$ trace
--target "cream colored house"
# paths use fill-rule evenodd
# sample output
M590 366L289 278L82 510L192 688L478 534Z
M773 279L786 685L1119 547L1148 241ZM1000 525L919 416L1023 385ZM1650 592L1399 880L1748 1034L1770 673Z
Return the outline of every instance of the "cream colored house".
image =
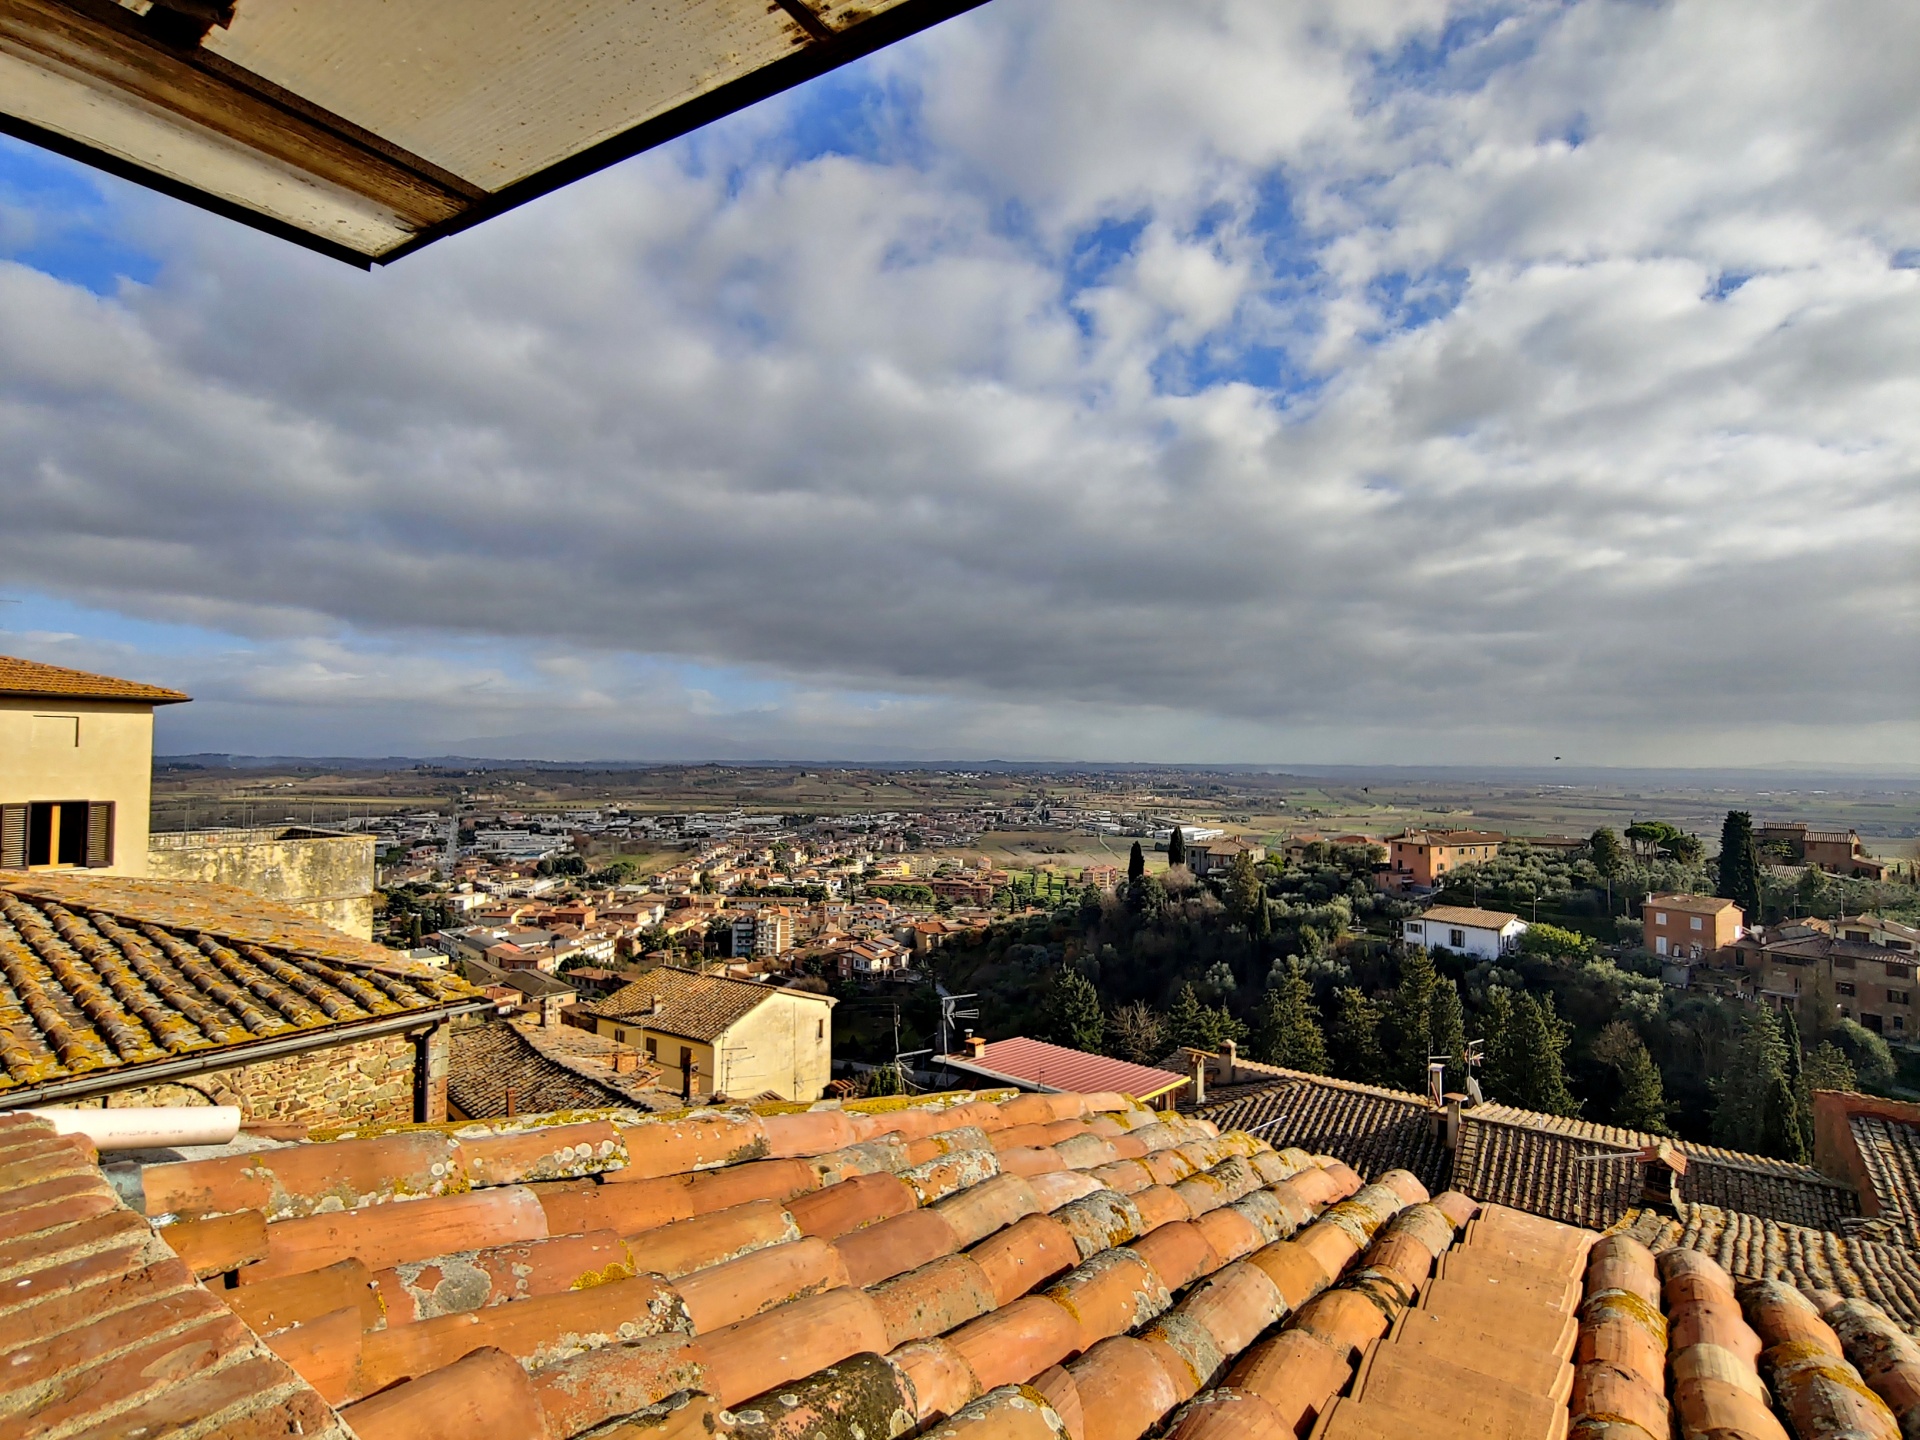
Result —
M639 1048L661 1069L659 1087L705 1098L719 1093L740 1101L768 1094L791 1100L817 1100L831 1079L833 998L809 992L662 966L603 1000L574 1009L598 1035Z
M0 869L85 869L126 876L147 875L154 707L189 700L178 691L0 655Z

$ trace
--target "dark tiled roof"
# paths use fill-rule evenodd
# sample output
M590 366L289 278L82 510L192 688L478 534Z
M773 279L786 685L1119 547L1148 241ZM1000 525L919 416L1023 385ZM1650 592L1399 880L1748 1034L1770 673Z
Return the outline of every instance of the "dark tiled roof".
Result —
M1542 1114L1502 1105L1484 1105L1465 1112L1453 1183L1476 1198L1514 1206L1574 1224L1605 1229L1638 1200L1639 1172L1630 1162L1587 1160L1590 1155L1636 1152L1656 1137L1596 1122ZM1812 1167L1692 1142L1674 1142L1690 1162L1679 1189L1686 1200L1792 1224L1832 1230L1859 1212L1853 1191Z
M1848 1117L1854 1139L1883 1213L1900 1225L1913 1248L1920 1249L1920 1136L1912 1126L1891 1119L1865 1114L1853 1114Z
M1277 1147L1292 1147L1336 1157L1367 1178L1397 1167L1413 1172L1431 1192L1449 1188L1451 1163L1431 1108L1423 1096L1318 1076L1302 1074L1219 1104L1202 1106L1195 1113L1223 1129L1249 1130Z
M644 1021L647 1028L709 1044L745 1015L776 994L799 994L831 1004L827 997L716 975L700 975L664 965L602 1000L581 1007L585 1013L613 1020ZM657 998L661 1008L657 1014L652 1011Z
M0 1096L99 1072L137 1086L142 1065L200 1052L242 1048L250 1042L414 1012L426 1013L482 998L463 982L440 976L391 952L341 935L317 948L307 942L316 925L291 911L226 887L130 887L130 882L20 876L0 882ZM232 912L215 902L221 894L238 898Z
M649 1090L658 1072L648 1066L622 1076L576 1055L546 1051L522 1027L499 1021L454 1030L450 1040L449 1100L466 1117L483 1118L609 1108L626 1108L663 1098Z
M114 700L157 705L185 702L192 698L179 691L15 657L0 656L0 695L16 697Z
M1911 1330L1920 1330L1920 1266L1905 1248L1867 1239L1774 1221L1706 1205L1686 1204L1679 1221L1649 1210L1630 1210L1614 1228L1632 1235L1657 1252L1678 1246L1710 1255L1732 1274L1745 1279L1781 1279L1807 1290L1830 1290L1845 1297L1871 1300Z

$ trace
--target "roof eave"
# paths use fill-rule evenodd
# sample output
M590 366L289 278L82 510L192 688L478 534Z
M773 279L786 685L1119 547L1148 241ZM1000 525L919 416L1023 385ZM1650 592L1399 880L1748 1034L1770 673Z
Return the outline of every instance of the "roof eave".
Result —
M432 1027L468 1014L495 1013L501 1008L493 999L478 998L278 1035L232 1045L211 1045L177 1056L125 1066L112 1066L0 1093L0 1112L44 1104L96 1098L130 1089L334 1047Z

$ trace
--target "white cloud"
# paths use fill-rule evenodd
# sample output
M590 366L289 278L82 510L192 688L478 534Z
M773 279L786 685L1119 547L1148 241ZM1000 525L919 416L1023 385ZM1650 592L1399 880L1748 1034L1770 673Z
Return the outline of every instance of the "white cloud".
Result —
M1000 0L867 67L894 95L875 156L809 155L801 105L768 108L366 277L152 200L123 211L165 261L155 283L100 300L26 268L0 266L0 566L8 585L251 638L207 669L219 748L387 748L511 740L555 753L1024 754L1273 759L1490 759L1580 745L1590 760L1919 759L1920 272L1891 262L1920 241L1919 123L1903 71L1920 19L1900 5L1574 3L1486 15L1417 4ZM714 667L737 698L704 696L683 666Z

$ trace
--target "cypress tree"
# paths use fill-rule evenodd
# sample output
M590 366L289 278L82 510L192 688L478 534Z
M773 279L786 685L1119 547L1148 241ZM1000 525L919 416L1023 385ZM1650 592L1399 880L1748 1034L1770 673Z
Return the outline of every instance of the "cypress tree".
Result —
M1264 998L1254 1030L1254 1058L1264 1062L1322 1075L1328 1071L1327 1046L1320 1027L1320 1013L1313 1000L1310 985L1297 965L1290 964L1283 976Z
M1182 829L1176 825L1170 834L1167 850L1169 866L1181 866L1186 864L1186 842Z
M1768 1101L1775 1081L1786 1083L1786 1050L1777 1013L1764 1006L1747 1011L1727 1069L1715 1084L1716 1101L1713 1119L1714 1142L1737 1150L1762 1151L1769 1141ZM1774 1142L1783 1143L1777 1122ZM1797 1121L1793 1128L1798 1141Z
M1797 1098L1785 1074L1781 1073L1770 1077L1764 1096L1760 1153L1802 1164L1808 1159L1800 1120Z
M1127 876L1130 883L1138 881L1145 874L1145 863L1143 851L1139 842L1135 841L1132 845L1129 857Z
M1074 1049L1096 1054L1101 1053L1106 1026L1097 991L1091 981L1077 969L1064 967L1055 975L1049 1000L1050 1030L1055 1043Z
M1434 998L1436 978L1431 957L1424 948L1414 948L1402 962L1400 980L1387 1009L1394 1083L1416 1092L1425 1090L1429 1049L1432 1039Z
M1378 1084L1386 1067L1379 1036L1381 1016L1378 1006L1362 991L1355 987L1345 987L1336 993L1333 1020L1329 1037L1333 1063L1337 1074L1346 1079Z
M1796 1017L1790 1008L1780 1012L1782 1038L1785 1055L1785 1077L1794 1100L1794 1117L1799 1136L1799 1147L1804 1157L1812 1155L1814 1143L1814 1131L1811 1088L1804 1072L1802 1050Z
M1760 923L1759 860L1751 813L1743 811L1728 811L1722 828L1716 894L1742 905L1748 923Z

